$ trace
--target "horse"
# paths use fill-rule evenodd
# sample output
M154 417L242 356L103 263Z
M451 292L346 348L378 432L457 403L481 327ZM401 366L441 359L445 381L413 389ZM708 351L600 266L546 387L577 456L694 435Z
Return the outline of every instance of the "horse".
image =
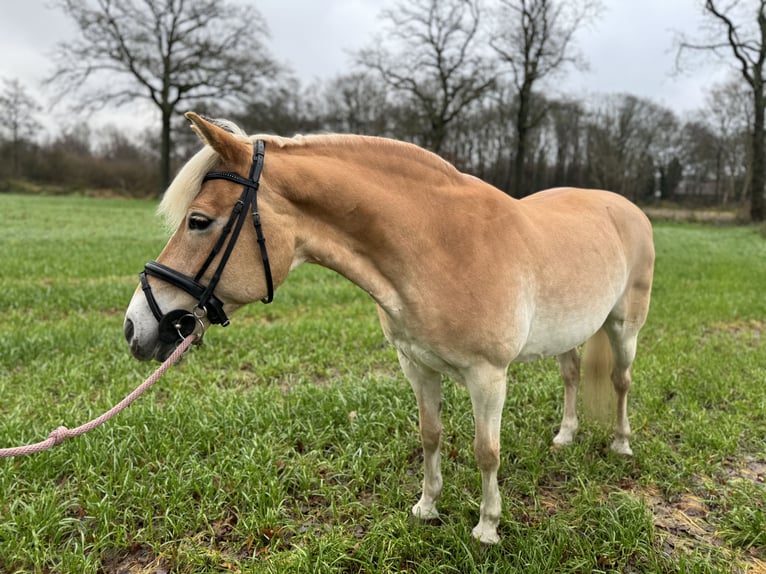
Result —
M147 263L125 315L124 333L134 357L145 360L166 358L185 336L201 337L211 324L229 324L228 314L254 301L269 302L291 270L306 262L322 265L346 277L373 297L384 336L393 346L416 398L424 460L422 493L411 513L425 521L439 517L436 504L442 489L440 446L441 375L448 375L466 388L471 400L475 426L474 455L481 474L481 506L473 537L485 544L497 543L501 506L497 475L500 459L500 430L509 364L556 356L564 384L563 419L552 444L558 448L571 443L578 428L577 393L581 373L578 346L585 343L583 385L593 373L598 393L612 393L616 406L614 452L631 455L627 400L638 334L648 314L654 265L652 225L640 209L619 194L598 190L555 188L517 200L416 145L383 138L330 134L293 137L248 136L230 121L207 119L189 111L186 116L205 146L183 166L165 193L159 208L174 233L156 261Z

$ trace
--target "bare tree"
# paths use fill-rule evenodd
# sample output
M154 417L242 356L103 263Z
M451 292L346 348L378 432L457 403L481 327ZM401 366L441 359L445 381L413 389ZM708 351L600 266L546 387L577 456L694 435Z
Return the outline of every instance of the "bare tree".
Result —
M722 156L724 152L720 137L716 135L704 116L704 112L699 112L699 119L693 119L684 123L680 136L683 141L683 155L684 175L681 189L684 196L689 197L702 195L712 178L716 181L714 193L718 196L724 180L720 175L723 171L724 160Z
M570 185L583 186L583 150L585 146L583 140L583 133L586 122L586 113L583 102L572 99L563 99L557 101L553 101L549 113L556 148L555 159L555 171L551 185L555 186Z
M494 87L483 97L472 103L453 128L446 144L447 149L446 154L461 170L474 175L507 192L509 173L508 151L511 147L513 136L509 131L510 119L508 112L509 108L505 103L509 90L504 82L498 81Z
M39 105L32 96L31 97L18 79L7 80L3 81L3 90L0 94L0 111L4 119L2 127L7 132L9 137L12 172L14 176L18 176L20 172L20 160L22 148L40 126L35 116L41 109Z
M390 135L388 124L392 114L388 98L387 88L380 79L365 72L354 72L337 76L330 81L323 93L324 114L326 127L334 131L382 136Z
M57 0L57 6L79 27L79 39L58 44L55 56L56 72L48 79L60 93L76 92L84 94L78 107L85 109L109 104L122 105L148 99L159 111L161 118L161 182L166 186L170 178L171 121L181 104L189 106L202 100L229 100L253 96L277 71L277 66L262 42L267 36L266 25L255 8L218 0ZM100 82L87 82L98 75Z
M480 20L479 0L407 0L398 2L394 8L383 12L382 17L388 24L383 37L376 40L375 45L358 53L357 60L363 66L377 73L395 93L406 98L415 105L416 119L424 125L422 136L424 145L438 154L441 150L450 125L471 103L481 97L495 82L488 59L484 57L477 42Z
M752 177L752 167L750 139L750 126L752 126L752 98L745 83L736 78L735 80L714 87L707 96L705 106L700 112L700 121L712 132L714 139L715 160L710 164L715 166L715 195L724 206L731 199L742 201L747 199ZM694 149L694 143L689 141L689 148Z
M575 33L598 16L601 10L600 0L498 0L490 44L501 60L509 67L516 90L516 109L514 126L516 134L515 150L513 162L513 194L524 194L524 164L527 153L529 134L545 118L545 109L539 108L538 114L533 111L533 90L542 80L564 71L567 65L582 69L587 66L575 44Z
M679 66L685 54L689 52L700 52L711 53L723 59L726 53L734 58L734 64L751 90L753 115L751 141L751 158L752 164L750 186L750 216L753 221L763 221L766 216L764 208L764 192L766 188L766 134L765 125L764 64L766 60L766 0L730 0L725 3L714 0L704 0L704 11L708 18L708 27L703 31L699 40L693 42L681 34L678 38L677 62Z
M307 133L319 131L321 124L320 114L315 111L315 105L312 97L316 90L309 88L303 88L297 78L290 75L284 75L280 81L247 102L241 108L241 112L229 112L229 116L247 132L256 133L270 133L287 136L292 136L298 133Z
M663 161L661 154L670 159L671 155L662 153L667 145L666 136L673 131L677 121L672 112L648 100L625 94L608 96L593 110L588 127L587 142L587 162L588 178L592 185L620 193L634 201L642 199L654 193L656 188L655 171L656 164Z

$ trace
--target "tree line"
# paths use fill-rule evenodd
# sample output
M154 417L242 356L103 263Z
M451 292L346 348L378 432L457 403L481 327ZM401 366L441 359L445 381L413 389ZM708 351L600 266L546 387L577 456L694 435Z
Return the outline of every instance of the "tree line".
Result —
M80 27L80 38L59 46L49 84L60 93L78 93L75 106L83 111L99 105L150 101L159 112L160 125L137 137L110 128L92 134L86 123L40 139L39 105L18 80L6 79L0 93L0 108L6 120L0 135L0 183L21 180L72 187L93 187L142 196L157 196L177 166L198 148L181 115L189 107L208 115L233 119L250 133L346 132L391 137L414 142L443 156L462 170L482 178L517 198L557 185L608 188L641 203L660 199L709 205L747 205L752 220L763 220L763 56L751 51L758 43L746 34L766 31L765 0L748 0L750 11L722 11L710 0L700 6L721 28L722 37L676 38L680 62L691 52L715 51L723 58L728 45L742 73L708 92L704 108L684 117L650 100L619 93L587 98L549 95L544 88L564 74L580 71L587 65L575 41L577 31L596 22L602 8L598 0L403 0L381 14L380 36L353 54L349 72L305 86L268 51L265 23L256 10L217 0L124 0L59 0L58 7Z

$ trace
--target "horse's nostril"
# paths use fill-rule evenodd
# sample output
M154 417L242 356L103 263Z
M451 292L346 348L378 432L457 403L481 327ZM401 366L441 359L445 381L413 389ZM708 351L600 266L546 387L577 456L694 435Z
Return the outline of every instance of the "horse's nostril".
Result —
M134 324L130 319L126 319L124 326L124 335L126 339L129 343L133 340L134 332Z

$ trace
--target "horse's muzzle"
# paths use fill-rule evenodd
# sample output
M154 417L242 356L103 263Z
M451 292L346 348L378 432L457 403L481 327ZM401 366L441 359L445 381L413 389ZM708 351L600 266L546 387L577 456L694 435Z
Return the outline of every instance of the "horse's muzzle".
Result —
M148 361L156 356L156 344L152 345L141 345L139 338L135 336L136 332L135 326L132 320L126 317L124 324L124 335L130 349L130 351L134 358L143 361Z

